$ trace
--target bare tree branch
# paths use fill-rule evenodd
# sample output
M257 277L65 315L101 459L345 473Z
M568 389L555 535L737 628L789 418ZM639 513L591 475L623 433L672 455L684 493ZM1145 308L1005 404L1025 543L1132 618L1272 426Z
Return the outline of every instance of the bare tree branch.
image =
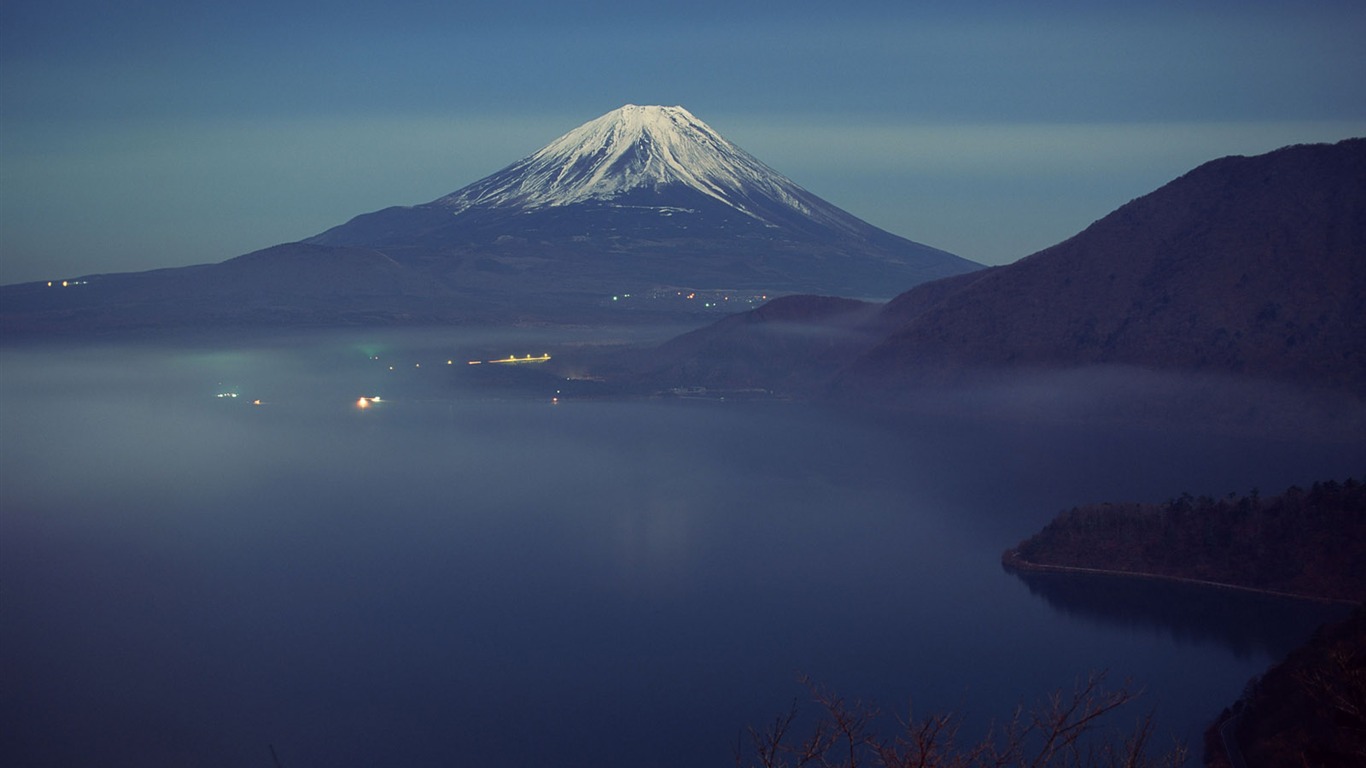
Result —
M917 720L908 709L905 719L898 718L890 736L878 735L879 710L860 701L849 701L807 682L820 713L808 737L789 745L797 711L795 707L762 732L750 729L758 768L799 768L810 765L826 768L1022 768L1178 768L1187 756L1180 744L1152 758L1149 753L1154 730L1151 715L1141 718L1130 731L1099 732L1106 718L1138 697L1128 684L1112 691L1104 686L1104 674L1097 673L1078 683L1069 694L1058 690L1032 709L1017 708L1008 723L990 729L981 740L965 745L958 744L961 721L954 713L934 714Z

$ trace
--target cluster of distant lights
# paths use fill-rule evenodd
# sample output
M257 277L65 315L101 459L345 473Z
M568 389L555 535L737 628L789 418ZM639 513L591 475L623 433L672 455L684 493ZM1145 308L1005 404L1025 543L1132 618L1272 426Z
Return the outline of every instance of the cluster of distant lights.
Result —
M469 360L465 363L470 366L487 364L494 365L510 365L537 364L547 362L552 359L550 354L533 355L529 353L522 356L510 355L500 358L484 360L480 359ZM368 409L384 401L380 396L360 396L355 403L355 407L362 410ZM561 392L557 391L556 396L551 398L552 404L558 404L560 400L558 396ZM380 360L380 355L369 355L369 359L376 362ZM455 363L455 359L446 359L445 364L452 367ZM412 367L419 370L422 366L421 362L415 362ZM396 371L397 365L387 365L388 371Z
M468 360L466 365L499 364L520 364L548 362L552 358L547 352L535 357L529 353L521 357L512 355L502 358L487 360ZM445 364L449 366L454 365L454 359L448 359ZM378 355L373 355L369 358L375 362L380 359ZM422 368L421 362L413 363L413 368ZM389 365L388 370L392 371L396 370L396 365Z
M698 294L694 291L685 293L681 290L673 292L671 296L666 293L656 293L646 298L659 299L667 297L676 298L693 301L698 300ZM729 304L731 296L723 293L719 298L713 296L710 300L705 297L701 298L704 308L718 308ZM769 297L765 294L743 297L737 297L737 303L744 303L751 304L767 301ZM625 293L611 296L611 301L618 302L632 298L633 294Z
M239 398L239 394L234 392L221 392L215 395L217 399L235 399ZM251 403L254 406L259 406L263 405L263 400L259 399L253 399Z
M528 354L520 358L514 355L502 358L491 360L473 360L467 361L467 365L494 364L514 364L543 363L548 361L552 358L547 352L539 356L533 356Z
M59 281L47 281L47 287L69 287L88 284L88 281L80 280L63 280Z
M523 356L510 355L506 357L488 360L473 360L467 361L467 365L496 364L530 364L543 363L548 361L552 358L547 352L538 356L527 354ZM386 401L378 395L368 395L358 397L353 406L360 410L366 410ZM236 392L228 391L216 393L215 398L227 400L236 400L241 396ZM253 399L251 405L260 406L264 404L261 399ZM550 402L559 404L559 390ZM452 367L455 363L455 359L446 359L446 365ZM373 361L380 361L379 355L370 355L369 359ZM419 361L412 365L419 370L422 366ZM396 370L396 365L389 365L388 370L392 371Z

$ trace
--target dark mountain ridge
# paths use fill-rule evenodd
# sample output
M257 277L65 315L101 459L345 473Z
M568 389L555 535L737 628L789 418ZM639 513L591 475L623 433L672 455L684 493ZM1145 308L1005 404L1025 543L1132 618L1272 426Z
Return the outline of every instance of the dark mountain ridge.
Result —
M1113 364L1226 374L1249 374L1299 382L1323 382L1366 393L1366 140L1355 138L1335 145L1292 146L1258 157L1231 157L1210 162L1103 218L1072 238L1002 269L988 272L899 328L842 375L841 387L899 386L973 370Z
M856 402L912 403L929 391L1017 381L1026 376L1091 369L1116 372L1089 384L1106 387L1136 371L1175 372L1219 380L1259 380L1366 396L1366 138L1332 144L1293 146L1255 157L1229 157L1206 163L1155 191L1126 204L1068 240L1009 265L921 284L895 298L845 336L848 348L820 353L832 366L804 372L805 380L820 379L820 396ZM726 350L746 350L765 316L754 314L759 324L727 321L696 333L709 338L710 359L658 364L658 370L689 370L694 378L725 382ZM789 378L783 366L796 353L789 349L769 360L771 380L780 391ZM746 357L745 382L757 382L755 358ZM665 346L660 354L677 354L683 347Z

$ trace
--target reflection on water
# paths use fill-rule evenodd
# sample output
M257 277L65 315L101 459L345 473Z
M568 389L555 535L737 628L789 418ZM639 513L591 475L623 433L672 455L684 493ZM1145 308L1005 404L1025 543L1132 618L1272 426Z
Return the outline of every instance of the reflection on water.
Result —
M1290 599L1243 591L1212 588L1176 582L1098 574L1081 574L1015 570L1011 572L1027 584L1031 593L1043 598L1052 608L1066 615L1132 630L1144 630L1169 636L1177 644L1216 643L1237 656L1281 658L1307 640L1311 629L1325 622L1340 621L1351 613L1351 606Z
M1032 426L1029 422L869 419L786 403L552 401L559 382L539 377L544 366L462 365L459 361L547 353L560 361L584 338L548 339L544 331L342 334L225 344L0 349L0 711L0 764L268 766L270 744L286 766L411 765L701 766L730 764L738 733L787 709L803 673L829 688L896 707L913 697L918 712L959 708L974 733L1026 701L1099 668L1143 686L1164 730L1190 739L1312 619L1271 615L1228 594L1127 598L1124 585L1097 586L1085 599L1030 584L1070 611L1053 611L997 565L1000 552L1071 504L1277 487L1360 472L1363 446Z

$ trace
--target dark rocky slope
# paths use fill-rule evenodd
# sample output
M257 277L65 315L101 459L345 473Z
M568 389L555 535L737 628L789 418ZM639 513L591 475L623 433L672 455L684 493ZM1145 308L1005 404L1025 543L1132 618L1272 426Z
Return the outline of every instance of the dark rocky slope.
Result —
M1366 140L1356 139L1333 145L1294 146L1258 157L1230 157L1208 163L1101 219L1077 236L1006 267L981 273L928 309L922 308L840 374L837 391L847 396L892 392L913 385L961 381L973 375L1115 364L1161 370L1262 377L1366 393Z

